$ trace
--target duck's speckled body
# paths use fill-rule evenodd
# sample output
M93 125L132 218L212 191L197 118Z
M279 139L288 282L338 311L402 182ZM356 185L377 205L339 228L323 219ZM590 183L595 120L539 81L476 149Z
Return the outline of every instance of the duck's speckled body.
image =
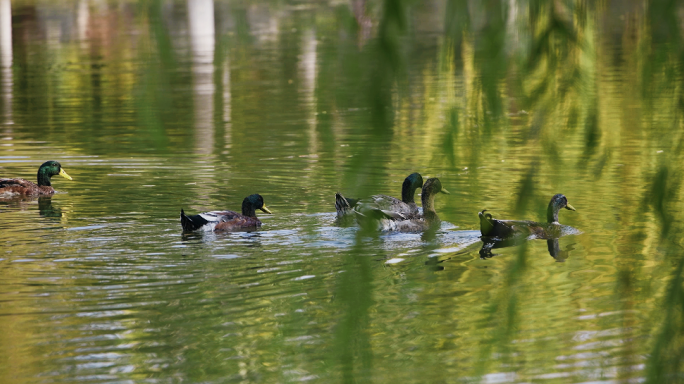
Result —
M359 203L379 209L397 217L406 218L418 217L420 211L414 199L415 191L423 186L423 181L422 176L418 173L411 173L404 181L402 185L402 199L400 200L391 196L379 194L363 199L346 198L337 191L335 205L338 217L341 217L354 212L354 208Z
M256 229L260 227L262 223L256 216L256 208L266 213L272 213L265 205L262 196L258 194L254 194L247 197L242 201L242 214L232 211L212 211L190 216L186 215L182 208L180 214L181 224L184 231L188 232L200 229L204 230L223 231L247 231Z
M556 238L561 235L561 226L558 221L558 212L563 208L570 210L575 211L575 208L568 204L567 198L561 194L555 194L551 200L547 209L547 223L542 223L524 220L501 220L495 219L485 210L479 212L480 226L480 230L483 237L506 239L514 236L527 237L531 237L543 239Z
M47 161L40 166L37 175L38 184L32 182L21 178L0 178L0 197L25 196L48 196L54 194L55 190L51 185L50 178L55 175L59 175L69 180L73 180L61 167L60 163L56 161Z

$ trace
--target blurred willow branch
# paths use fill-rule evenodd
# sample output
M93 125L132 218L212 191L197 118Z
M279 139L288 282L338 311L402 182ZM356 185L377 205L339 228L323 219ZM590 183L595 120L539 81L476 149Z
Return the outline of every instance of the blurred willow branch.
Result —
M684 95L680 86L673 85L681 82L684 59L684 47L682 43L681 2L670 0L648 2L649 35L642 39L640 46L641 95L646 107L646 118L652 122L653 130L647 132L648 138L661 149L657 168L650 177L651 185L645 193L643 201L659 219L661 244L666 251L664 260L674 265L661 305L663 311L656 312L653 317L658 324L646 368L647 383L679 383L683 381L684 351L684 250L681 243L682 222L675 213L681 212L682 162L682 152L684 141L682 134ZM672 116L671 121L663 121L662 116Z
M656 318L661 318L659 328L656 333L647 366L647 383L678 383L682 381L682 368L684 361L684 252L679 235L682 231L680 220L676 220L672 213L674 206L679 203L679 190L681 190L681 175L671 172L669 164L661 164L653 177L651 188L646 192L645 201L659 218L661 231L661 240L666 246L666 260L676 264L666 289L666 293L662 300L663 311L656 314Z

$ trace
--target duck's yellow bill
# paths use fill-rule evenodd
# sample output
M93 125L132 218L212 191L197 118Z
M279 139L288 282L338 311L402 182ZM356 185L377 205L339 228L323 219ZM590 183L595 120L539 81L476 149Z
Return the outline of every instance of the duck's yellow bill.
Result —
M64 169L59 168L61 169L60 170L59 175L69 180L73 180L72 177L67 174L64 170Z
M565 208L569 210L576 211L576 209L569 204L567 204Z
M263 205L261 209L260 207L260 210L266 213L271 214L273 213L264 205Z
M444 188L442 188L440 192L446 194L450 194L450 192Z

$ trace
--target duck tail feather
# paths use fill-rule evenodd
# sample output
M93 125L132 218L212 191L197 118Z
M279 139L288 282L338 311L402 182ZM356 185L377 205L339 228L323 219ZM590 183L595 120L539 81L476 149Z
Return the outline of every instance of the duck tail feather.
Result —
M185 232L189 232L198 229L209 222L203 218L199 215L190 216L186 216L182 208L181 211L180 218L182 227Z
M486 209L478 213L480 222L480 230L482 236L490 236L494 235L494 222L491 214L485 213Z
M343 215L349 212L355 204L355 199L348 199L344 197L340 192L336 192L335 197L336 198L335 203L335 207L338 215Z

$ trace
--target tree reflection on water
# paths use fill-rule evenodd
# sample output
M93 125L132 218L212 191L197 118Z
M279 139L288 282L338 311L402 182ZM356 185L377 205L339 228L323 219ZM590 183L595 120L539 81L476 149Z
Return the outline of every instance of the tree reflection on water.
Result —
M328 303L311 299L320 318L286 324L271 320L281 313L270 297L259 297L255 319L278 323L267 331L251 332L251 318L234 348L250 359L208 367L204 358L171 351L174 360L197 365L187 377L199 381L233 374L236 380L255 381L272 374L287 357L278 344L288 332L319 326L330 339L322 342L320 367L303 358L299 362L325 379L335 377L344 382L414 380L432 381L495 379L486 375L509 369L522 381L563 377L538 376L542 370L557 374L580 332L611 331L619 336L620 346L595 352L613 370L610 379L680 382L684 352L682 225L682 168L684 89L683 4L676 1L616 2L550 1L410 1L402 0L299 3L153 0L140 2L0 2L0 88L2 145L15 157L32 147L55 148L74 157L163 159L139 173L148 181L171 172L175 184L150 201L136 203L151 210L151 203L208 205L255 189L271 191L277 207L311 214L331 210L335 189L360 197L387 190L394 180L414 170L440 179L455 196L438 205L440 217L464 230L477 229L477 213L486 207L513 218L543 217L545 197L560 190L584 209L569 221L585 235L546 240L548 253L558 262L540 269L533 250L539 242L485 243L478 257L436 269L432 258L427 272L400 268L380 279L374 262L389 257L377 235L359 232L355 246L332 257ZM72 204L89 205L88 189L100 186L121 193L115 178L93 172L91 184L68 195ZM595 303L596 320L566 331L576 319L564 311L585 311ZM199 339L184 325L174 334L221 352L220 341ZM38 202L41 215L63 217L62 206L47 199ZM176 313L171 306L150 310L149 322L162 322ZM421 257L438 249L433 232L422 236ZM573 375L577 382L597 379L594 370ZM218 327L201 315L194 326ZM259 349L258 338L269 334L267 350ZM442 266L467 253L455 252ZM318 255L299 247L291 253ZM105 218L119 215L102 207ZM161 377L152 371L136 378ZM32 372L42 367L27 359ZM496 249L507 257L490 258ZM276 356L266 365L261 355ZM413 304L411 313L398 313Z

